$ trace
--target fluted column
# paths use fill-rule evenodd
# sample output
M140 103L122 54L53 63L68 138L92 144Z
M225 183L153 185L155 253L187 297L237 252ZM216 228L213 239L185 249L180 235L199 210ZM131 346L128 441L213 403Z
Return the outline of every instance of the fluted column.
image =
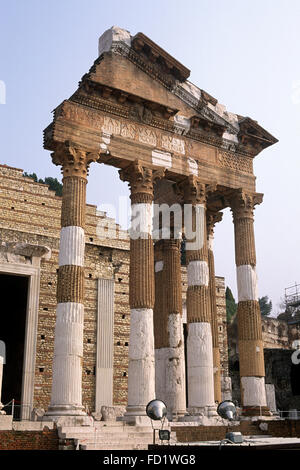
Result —
M213 357L214 379L214 400L220 403L222 401L221 380L221 372L220 355L219 342L218 323L216 299L215 267L214 260L213 244L214 236L214 229L215 223L220 222L223 214L221 212L213 213L210 210L207 214L207 229L208 251L209 280L209 288L211 312L212 341L213 347Z
M156 378L156 397L163 400L167 406L169 419L174 419L185 414L186 410L185 377L184 343L183 338L182 309L182 290L181 271L180 248L180 240L173 239L164 239L157 242L155 248L155 266L156 288L154 315Z
M132 213L130 235L130 269L129 296L131 313L130 324L128 383L128 404L125 419L137 424L142 423L146 413L146 406L149 401L155 398L155 367L154 346L153 311L155 295L154 270L154 250L152 236L152 217L153 185L154 179L162 176L163 172L146 168L137 160L124 169L120 171L120 176L123 181L128 181L131 189L131 205Z
M258 300L256 266L255 240L254 237L254 220L253 213L255 205L261 203L262 199L262 194L246 194L240 190L231 198L231 208L233 215L235 239L235 252L237 276L238 298L238 309L237 313L238 325L238 341L240 368L241 396L244 414L250 414L269 413L266 405L264 356L261 321L261 314Z
M77 415L84 415L82 403L82 369L83 347L84 297L84 259L85 241L84 236L87 174L89 164L98 159L100 155L78 149L73 143L67 142L58 146L56 151L52 155L53 163L62 166L63 176L63 188L61 218L61 227L59 257L59 265L57 285L57 301L55 335L53 366L51 402L46 416Z
M209 275L206 224L206 200L209 187L197 178L191 175L180 184L185 204L185 215L186 257L188 282L187 297L187 320L188 326L187 349L188 391L188 409L191 414L197 415L201 413L208 415L215 414L214 388L213 357L211 315L209 288ZM188 225L196 235L189 234Z

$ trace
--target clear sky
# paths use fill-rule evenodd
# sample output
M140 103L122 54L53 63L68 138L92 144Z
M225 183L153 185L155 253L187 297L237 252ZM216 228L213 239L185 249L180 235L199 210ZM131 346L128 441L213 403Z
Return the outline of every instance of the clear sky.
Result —
M300 137L300 0L125 0L0 0L0 103L4 101L3 96L4 84L6 89L5 103L0 105L0 162L37 173L39 177L52 176L60 178L60 170L51 163L49 152L43 150L42 131L52 120L51 111L63 100L74 92L80 79L97 57L98 36L115 24L134 33L143 32L191 70L191 81L214 96L232 112L253 118L279 139L279 143L262 152L255 160L254 167L257 178L257 191L265 194L264 203L255 210L255 224L260 296L267 295L272 299L275 313L285 288L300 280L299 224L300 218L300 203L299 199L300 177L299 149ZM117 202L119 195L128 197L127 185L118 180L116 169L94 164L91 168L88 189L88 202L98 205ZM215 257L217 274L225 276L226 282L236 294L233 235L233 228L230 212L226 209L223 222L216 227Z

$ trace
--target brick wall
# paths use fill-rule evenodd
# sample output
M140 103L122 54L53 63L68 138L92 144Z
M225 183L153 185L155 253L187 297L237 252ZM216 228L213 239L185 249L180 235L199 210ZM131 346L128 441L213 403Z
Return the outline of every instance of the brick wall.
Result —
M41 431L0 431L0 450L59 450L59 440L57 430L46 430Z
M185 426L172 428L172 431L176 432L178 442L188 442L209 441L220 440L224 439L226 434L228 431L241 432L244 436L255 435L268 435L274 437L300 437L300 420L284 420L282 421L264 421L267 425L267 430L262 431L259 426L262 421L250 422L252 421L242 421L239 426L233 426L229 428L226 426Z

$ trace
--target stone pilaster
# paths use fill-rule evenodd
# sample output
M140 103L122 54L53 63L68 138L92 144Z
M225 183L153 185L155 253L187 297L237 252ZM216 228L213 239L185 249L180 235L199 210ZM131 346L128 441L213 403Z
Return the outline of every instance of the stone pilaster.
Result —
M186 256L188 284L187 295L187 319L188 327L187 350L188 390L188 409L191 414L198 415L202 412L208 416L215 413L214 388L213 356L210 300L209 287L209 276L206 222L206 202L207 194L210 188L196 177L191 175L184 180L180 185L185 206L185 216ZM188 232L192 228L193 234ZM186 229L189 224L189 230Z
M87 177L89 164L93 161L97 161L100 155L79 149L73 143L66 142L58 146L52 156L53 162L57 165L61 165L63 174L63 187L58 279L57 284L57 302L55 336L52 385L51 401L50 406L46 415L56 417L67 415L72 416L84 415L82 403L82 369L83 347L84 297L84 259L85 241L84 237Z
M184 343L183 338L182 309L182 288L181 273L180 250L180 240L174 239L164 239L157 242L155 246L155 274L156 290L154 314L155 348L156 374L156 397L163 400L166 404L169 418L173 420L185 414L186 410L185 377Z
M237 314L238 322L238 342L240 367L241 395L244 414L252 414L269 413L266 405L264 356L263 345L260 308L258 301L256 267L255 239L254 238L254 206L262 202L262 194L245 194L241 189L235 193L230 202L233 215L235 239L235 252L237 275L238 299L238 310Z
M154 250L152 236L152 218L153 184L154 180L163 176L164 172L143 167L140 162L137 160L119 172L121 180L129 182L131 193L131 204L132 214L130 234L130 270L129 291L130 307L131 311L130 328L128 382L128 405L125 420L143 424L143 419L146 415L146 406L150 400L155 399L155 365L153 319L153 312L155 296L154 265Z
M211 311L212 342L213 346L213 356L214 378L214 400L220 403L222 401L221 382L221 372L220 355L219 342L218 323L216 299L215 269L214 260L213 244L214 236L214 227L216 223L221 221L223 215L221 212L213 213L209 211L207 213L207 229L208 251L209 279L209 288Z

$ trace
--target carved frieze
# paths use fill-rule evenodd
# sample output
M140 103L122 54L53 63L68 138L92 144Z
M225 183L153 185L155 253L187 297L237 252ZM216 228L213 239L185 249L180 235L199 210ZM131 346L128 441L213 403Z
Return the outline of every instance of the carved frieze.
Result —
M108 116L104 116L104 123L102 127L102 131L108 134L111 134L120 135L121 127L121 121Z
M218 162L220 166L225 168L229 168L236 171L241 171L243 172L252 174L253 172L253 159L250 157L233 153L232 153L220 151L218 153Z
M136 139L137 131L136 126L135 126L132 124L128 124L122 123L121 128L121 136L125 138L134 139Z
M68 101L64 101L62 105L57 108L55 112L55 118L62 118L68 121L74 122L78 123L79 122L89 127L97 129L102 129L103 123L103 116L96 111L90 108L84 108L79 106L73 105Z
M154 131L148 128L143 127L139 127L138 136L139 134L139 141L146 144L153 146L156 146L157 144L157 140L156 135Z
M162 135L162 147L168 151L178 153L184 155L185 153L185 144L184 140L180 139L167 135Z

